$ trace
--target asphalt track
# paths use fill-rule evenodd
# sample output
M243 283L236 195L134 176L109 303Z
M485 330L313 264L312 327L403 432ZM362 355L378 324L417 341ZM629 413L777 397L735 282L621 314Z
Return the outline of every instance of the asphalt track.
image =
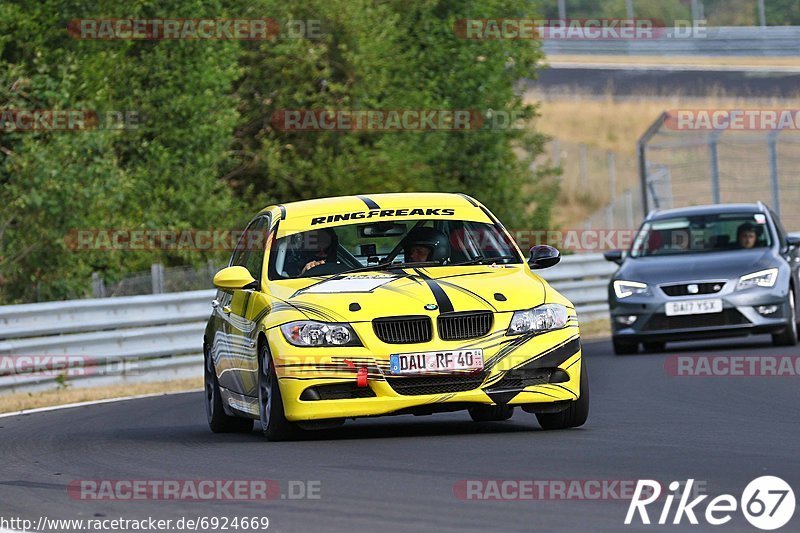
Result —
M748 98L794 98L800 90L800 74L783 72L721 71L692 71L647 69L643 67L626 69L622 68L607 69L599 68L562 68L543 69L537 75L537 79L528 83L528 87L552 94L587 93L601 95L608 93L620 96L673 96L702 97L712 95Z
M0 418L0 517L39 518L148 517L163 519L204 516L268 516L271 530L282 531L635 531L755 531L738 511L727 526L658 526L623 526L628 501L529 501L462 500L455 496L454 487L460 480L634 480L647 477L665 482L693 478L704 482L708 495L729 493L738 498L749 481L763 475L777 475L800 490L799 377L673 377L664 370L669 355L798 355L798 348L772 348L768 336L671 346L664 354L614 357L608 342L585 343L584 350L589 366L592 404L589 421L583 428L556 432L541 431L534 416L518 410L509 422L475 424L463 412L422 417L404 416L353 421L338 429L315 433L307 441L284 443L267 443L256 429L251 435L216 435L207 429L201 393L190 393ZM229 501L88 501L69 498L66 484L79 479L259 479L320 481L320 498L311 500ZM781 531L800 530L800 512Z

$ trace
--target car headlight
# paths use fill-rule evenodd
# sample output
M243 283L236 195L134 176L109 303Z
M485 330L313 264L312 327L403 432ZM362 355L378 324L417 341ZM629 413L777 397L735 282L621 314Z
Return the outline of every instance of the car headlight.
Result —
M564 328L568 319L567 308L559 304L545 304L532 309L519 311L514 312L510 325L507 331L507 335L515 335L534 332L542 332Z
M758 286L761 287L773 287L777 281L778 269L776 268L772 268L745 275L739 278L737 285L736 290L743 290Z
M614 291L618 299L623 299L633 295L649 296L651 294L648 286L644 283L632 281L618 280L614 280L613 285Z
M355 332L349 324L341 323L327 323L312 321L296 321L279 326L287 342L295 346L306 347L331 346L361 346L361 342Z

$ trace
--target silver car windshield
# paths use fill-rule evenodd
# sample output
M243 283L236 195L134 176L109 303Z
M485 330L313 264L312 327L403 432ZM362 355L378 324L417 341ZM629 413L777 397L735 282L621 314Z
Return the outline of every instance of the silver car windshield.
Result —
M766 216L762 213L723 213L684 217L667 218L646 222L638 233L631 250L631 257L693 254L768 247L772 245L772 237L768 228Z

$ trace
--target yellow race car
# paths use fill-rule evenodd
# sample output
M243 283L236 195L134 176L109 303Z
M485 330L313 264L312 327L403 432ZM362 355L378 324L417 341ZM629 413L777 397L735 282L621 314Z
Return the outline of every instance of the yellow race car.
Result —
M250 432L257 418L269 440L290 439L307 429L335 427L348 418L467 410L475 421L508 420L517 406L536 415L543 429L577 427L587 419L589 402L586 370L582 360L578 321L574 306L532 271L555 265L561 259L557 250L546 245L532 248L527 262L506 229L483 204L466 195L441 193L399 193L317 199L267 207L254 218L243 233L228 265L213 277L218 291L204 335L206 409L209 425L214 432Z

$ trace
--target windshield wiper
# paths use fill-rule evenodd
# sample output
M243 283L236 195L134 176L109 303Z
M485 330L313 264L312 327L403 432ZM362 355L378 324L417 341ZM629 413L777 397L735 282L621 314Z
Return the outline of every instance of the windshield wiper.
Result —
M367 271L376 270L389 270L393 268L399 268L397 269L417 267L437 266L442 265L442 261L425 261L423 262L391 263L380 263L357 268L340 273L343 274L347 274Z
M448 266L459 266L476 265L481 264L484 262L495 262L510 259L518 259L518 257L509 255L505 255L503 256L491 257L487 257L483 256L469 260L464 262L452 264Z

